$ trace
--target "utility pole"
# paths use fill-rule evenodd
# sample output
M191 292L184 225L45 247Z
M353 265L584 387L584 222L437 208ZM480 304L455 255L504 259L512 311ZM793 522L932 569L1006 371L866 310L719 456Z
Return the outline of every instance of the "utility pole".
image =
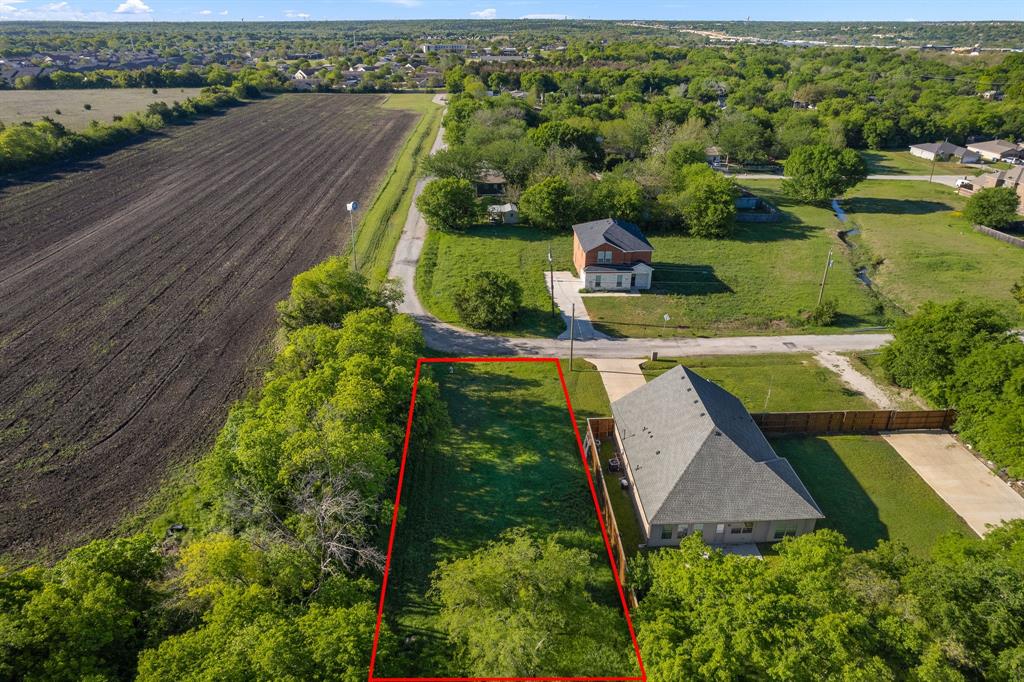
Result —
M359 269L356 262L355 240L354 217L354 213L359 207L358 201L351 201L346 204L346 208L349 214L350 222L349 248L353 270Z
M826 283L827 275L833 263L832 257L834 252L830 249L828 253L827 259L819 289L819 295L817 301L817 305L820 305L822 301L824 288Z
M553 268L553 259L550 246L549 245L548 256L550 279L551 310L551 315L554 317L556 313L554 291Z
M934 170L936 161L938 157L938 153L933 155L929 178L929 182L931 182L934 175ZM948 143L948 136L944 141L942 146L939 151L939 153L944 146L945 148L945 144Z
M575 305L573 302L571 309L570 332L570 371L573 371L573 362L575 327Z

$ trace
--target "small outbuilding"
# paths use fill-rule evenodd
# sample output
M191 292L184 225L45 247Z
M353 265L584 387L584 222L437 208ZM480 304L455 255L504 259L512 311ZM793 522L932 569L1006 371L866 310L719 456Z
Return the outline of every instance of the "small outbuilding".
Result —
M517 224L519 221L519 213L516 205L511 203L487 206L488 217L492 223L512 224Z

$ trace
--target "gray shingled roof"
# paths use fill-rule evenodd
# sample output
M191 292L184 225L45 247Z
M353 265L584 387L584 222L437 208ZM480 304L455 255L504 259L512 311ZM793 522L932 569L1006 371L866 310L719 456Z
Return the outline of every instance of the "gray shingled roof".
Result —
M765 521L823 518L822 512L787 460L777 455L738 399L722 388L680 365L611 404L612 410L644 511L652 524Z
M652 251L653 248L636 225L626 221L610 218L574 225L573 230L581 246L586 252L604 244L610 244L624 251Z
M944 155L950 155L958 157L962 156L969 150L944 140L943 142L918 144L910 146L926 151Z

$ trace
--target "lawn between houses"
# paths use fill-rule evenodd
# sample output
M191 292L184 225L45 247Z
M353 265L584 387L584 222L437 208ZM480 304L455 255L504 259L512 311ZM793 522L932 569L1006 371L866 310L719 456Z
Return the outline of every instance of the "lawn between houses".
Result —
M987 171L982 168L964 165L954 162L946 162L938 161L933 164L931 161L912 155L907 149L901 150L867 150L859 152L866 163L869 174L916 175L930 175L933 170L935 175L977 176Z
M853 223L861 228L861 233L853 237L855 259L870 268L870 276L885 297L910 313L927 300L942 302L964 297L995 304L1013 319L1019 319L1019 313L1012 297L1011 286L1024 270L1024 250L1015 247L974 231L969 222L959 214L966 201L947 186L924 182L890 182L877 180L864 182L855 188L842 203Z
M620 605L584 470L556 369L549 363L510 363L443 363L429 368L441 384L453 426L436 451L418 451L415 441L410 445L402 491L402 511L396 533L384 613L405 643L392 658L378 660L377 672L381 675L460 675L460 670L452 669L451 648L435 624L439 605L430 593L431 574L441 561L463 557L499 538L509 528L524 528L540 536L573 531L594 555L592 565L580 569L593 572L595 601L618 609ZM621 631L607 632L608 646L632 647L624 618ZM636 671L611 671L610 675L632 675ZM594 404L583 412L600 409Z

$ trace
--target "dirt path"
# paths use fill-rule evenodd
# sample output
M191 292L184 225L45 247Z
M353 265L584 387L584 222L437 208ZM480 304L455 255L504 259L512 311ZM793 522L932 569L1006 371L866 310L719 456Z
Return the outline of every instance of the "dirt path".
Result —
M46 182L7 188L0 195L0 527L0 552L45 546L57 549L105 531L154 489L171 464L200 455L222 424L229 404L255 383L275 325L274 303L286 296L291 278L342 246L346 235L345 200L369 200L379 178L415 120L415 114L377 108L377 96L287 95L249 105L192 125L171 128L164 136L80 166Z
M849 358L832 351L823 351L815 354L815 360L825 368L837 374L846 386L862 394L882 409L898 409L898 404L869 377L863 374L853 367Z

